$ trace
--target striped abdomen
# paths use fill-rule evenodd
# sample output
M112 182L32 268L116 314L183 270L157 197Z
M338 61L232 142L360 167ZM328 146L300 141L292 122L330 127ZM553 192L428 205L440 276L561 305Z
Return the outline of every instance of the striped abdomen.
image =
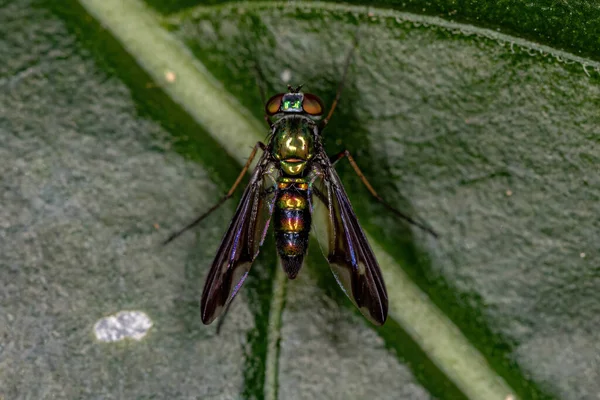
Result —
M295 278L303 263L303 259L308 247L308 241L311 224L311 217L307 194L308 184L297 179L296 182L280 182L273 215L273 220L277 249L283 264L283 268L290 279Z

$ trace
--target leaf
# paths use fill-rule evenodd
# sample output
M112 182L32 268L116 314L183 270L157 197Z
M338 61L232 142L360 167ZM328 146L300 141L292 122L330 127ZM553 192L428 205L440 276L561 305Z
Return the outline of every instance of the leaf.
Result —
M254 318L244 302L230 318L232 325L218 337L213 330L201 329L198 308L198 286L204 272L201 267L211 257L222 233L219 225L203 230L204 247L195 248L193 236L184 237L168 251L159 245L162 237L200 210L189 199L206 204L222 192L213 182L215 173L174 152L170 129L199 137L198 125L189 126L189 118L155 89L137 88L149 103L136 102L128 86L107 67L102 52L92 56L65 23L50 11L21 1L3 6L0 26L11 33L3 38L3 54L7 56L1 72L0 177L2 188L0 239L0 397L5 399L36 398L136 398L192 396L203 397L236 396L244 383L244 337L255 331ZM95 340L94 323L121 310L142 310L152 319L154 326L140 343L130 340L108 344ZM202 148L193 155L208 160L216 147L205 136ZM235 162L220 149L219 162L236 170ZM135 75L140 73L139 67L121 57L122 72L135 65ZM215 219L225 224L231 210L222 210ZM100 45L109 47L105 33ZM137 75L144 86L150 79ZM217 354L211 350L227 343ZM159 120L167 113L172 120Z
M9 282L1 295L0 335L7 362L0 361L1 394L13 399L26 392L28 397L195 397L292 398L305 397L458 398L504 398L511 392L500 376L523 398L588 398L598 391L594 334L599 315L598 276L594 269L597 196L593 170L597 144L598 66L592 61L477 28L389 10L376 10L366 19L364 8L317 3L298 7L279 4L234 5L191 9L162 21L139 2L82 2L107 31L103 31L75 4L49 5L66 23L41 8L6 5L2 26L11 31L10 57L0 76L8 120L1 123L3 172L6 202L3 206L1 282ZM201 283L234 204L218 212L209 222L166 249L157 246L163 236L206 208L234 181L240 163L255 141L265 136L252 65L256 61L265 71L270 91L281 90L284 70L331 102L357 21L361 39L341 105L326 133L330 151L348 146L378 191L387 199L424 218L443 235L438 242L393 220L369 197L347 166L340 170L362 222L372 236L391 296L391 319L383 330L373 329L357 315L335 285L314 242L306 270L284 290L274 264L273 242L268 243L218 337L199 322L197 304ZM113 345L94 343L91 334L94 321L125 308L144 309L155 322L146 340Z

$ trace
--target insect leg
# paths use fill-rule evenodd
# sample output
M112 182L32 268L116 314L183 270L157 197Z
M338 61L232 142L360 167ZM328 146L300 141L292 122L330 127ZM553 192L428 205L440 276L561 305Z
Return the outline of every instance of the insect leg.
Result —
M254 159L259 148L264 151L266 150L266 146L261 142L257 142L252 151L247 161L236 180L228 192L220 199L218 203L213 206L203 214L198 217L182 229L170 235L162 244L165 245L169 243L186 231L192 228L198 224L209 215L223 204L227 200L232 197L235 190L239 185Z
M222 314L217 323L216 330L216 334L219 335L221 330L222 325L225 320L226 315L227 315L230 308L233 303L233 301L232 301L228 303L225 309Z
M343 158L346 157L356 173L372 195L382 204L397 216L427 232L437 238L438 234L432 229L422 224L405 214L395 208L381 198L371 185L360 169L348 150L345 150L329 158L333 165Z
M266 105L265 84L266 80L258 63L255 60L255 66L254 64L256 75L257 85L260 93L262 105ZM273 123L269 116L265 114L264 118L268 125L272 128Z
M358 46L358 30L353 39L353 44L351 49L347 56L345 63L341 81L340 82L337 89L336 96L332 104L329 112L325 119L321 123L321 129L323 129L327 124L332 116L334 111L341 96L343 89L348 70L355 50Z

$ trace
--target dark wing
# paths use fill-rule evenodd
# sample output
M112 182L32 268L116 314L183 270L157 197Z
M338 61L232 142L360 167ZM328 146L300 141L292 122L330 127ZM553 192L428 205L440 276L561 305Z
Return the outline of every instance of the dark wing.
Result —
M201 301L201 317L204 324L209 324L219 315L234 297L242 285L250 269L252 263L258 254L265 237L273 208L276 190L276 182L274 176L274 168L266 152L259 162L244 193L233 218L217 252L204 286Z
M375 324L382 325L387 318L388 300L386 290L379 266L336 172L328 161L322 161L319 166L315 168L314 175L316 179L312 186L313 222L322 249L328 260L333 273L338 283L344 291L365 317Z

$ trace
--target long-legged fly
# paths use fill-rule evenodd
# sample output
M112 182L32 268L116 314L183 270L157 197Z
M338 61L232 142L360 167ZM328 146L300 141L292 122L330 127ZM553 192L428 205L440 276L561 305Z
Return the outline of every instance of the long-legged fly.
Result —
M350 153L345 150L331 157L326 155L322 142L322 134L338 103L354 47L346 60L343 76L334 101L326 117L322 119L324 108L322 100L314 94L301 92L301 87L288 87L288 92L276 94L265 103L265 117L270 129L267 143L257 142L245 165L231 188L219 202L185 228L169 237L165 244L200 222L232 196L260 149L262 154L217 252L205 283L201 300L201 318L204 324L209 324L224 311L242 286L265 238L271 219L275 236L277 250L285 272L290 279L294 279L300 270L308 247L310 229L314 226L324 243L322 247L336 280L349 298L367 319L376 325L382 325L387 318L388 300L386 289L377 260L360 225L334 166L339 160L346 158L372 195L396 215L436 236L434 231L389 205L376 192L364 176Z

